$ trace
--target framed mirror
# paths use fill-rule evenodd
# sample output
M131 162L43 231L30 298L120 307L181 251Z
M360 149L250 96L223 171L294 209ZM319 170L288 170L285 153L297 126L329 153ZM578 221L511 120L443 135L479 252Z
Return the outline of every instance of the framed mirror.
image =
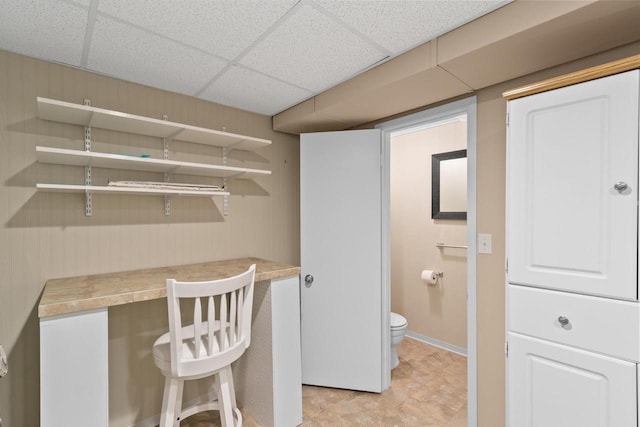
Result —
M435 154L432 155L432 219L445 219L466 220L467 216L467 149Z

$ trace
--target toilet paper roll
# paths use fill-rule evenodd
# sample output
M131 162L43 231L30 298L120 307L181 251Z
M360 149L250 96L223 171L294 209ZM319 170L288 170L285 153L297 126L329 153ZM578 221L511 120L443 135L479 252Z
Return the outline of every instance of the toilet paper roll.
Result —
M432 285L437 283L437 275L434 271L430 270L423 270L421 274L421 276L422 282L428 285Z

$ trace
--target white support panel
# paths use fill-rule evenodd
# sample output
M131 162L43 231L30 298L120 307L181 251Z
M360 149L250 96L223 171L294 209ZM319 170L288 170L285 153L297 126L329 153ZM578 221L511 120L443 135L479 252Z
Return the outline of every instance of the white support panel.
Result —
M64 315L40 318L40 385L41 427L83 427L87 426L108 427L108 315L106 308Z
M233 369L236 396L243 409L250 413L258 425L271 426L277 426L274 420L274 394L275 390L273 379L274 374L273 367L273 333L271 295L272 281L261 281L255 283L251 335L251 343L241 358L234 364Z
M37 99L39 117L43 119L72 124L95 127L124 132L164 138L171 138L194 143L224 147L233 145L234 149L247 150L254 150L271 144L270 140L246 136L178 123L99 108L56 100L39 97Z
M274 426L296 426L302 424L302 379L301 356L299 276L272 281L271 285L272 323L273 384Z
M254 298L251 343L246 352L233 367L235 384L237 397L242 406L254 419L258 424L279 427L296 426L302 424L302 399L300 333L299 276L288 277L267 282L256 282Z
M140 157L133 155L92 152L41 146L36 146L37 160L42 163L46 163L77 166L90 166L104 168L168 173L188 175L237 178L249 178L272 175L270 170L265 170L235 167L223 165L217 165Z
M171 189L136 188L130 187L95 186L76 185L56 184L51 184L37 183L36 188L41 191L60 192L85 192L89 191L93 193L135 194L158 195L191 196L201 197L220 196L230 195L228 192L218 191L175 190Z

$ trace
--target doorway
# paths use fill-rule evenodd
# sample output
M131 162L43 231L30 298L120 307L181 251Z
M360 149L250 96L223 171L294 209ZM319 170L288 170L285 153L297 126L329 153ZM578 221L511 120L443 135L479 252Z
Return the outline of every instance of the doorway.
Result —
M466 242L467 130L466 115L459 115L445 120L392 133L390 159L391 307L392 312L403 316L408 322L406 335L453 352L466 356L466 257Z
M382 217L382 288L383 330L389 330L389 314L391 310L391 243L391 149L392 139L396 136L446 123L461 117L466 118L467 182L467 205L466 244L468 248L466 256L466 339L468 407L468 426L472 427L477 425L477 347L476 324L476 165L476 97L470 97L465 99L386 122L377 126L382 132L382 204L383 208ZM388 334L383 334L383 379L383 389L389 388L391 382L390 365L390 346Z

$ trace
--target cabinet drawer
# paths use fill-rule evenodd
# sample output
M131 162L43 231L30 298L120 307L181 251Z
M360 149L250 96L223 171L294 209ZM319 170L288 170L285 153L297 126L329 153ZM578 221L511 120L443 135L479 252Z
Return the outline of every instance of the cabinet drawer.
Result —
M640 343L639 308L637 303L616 300L514 285L508 285L508 329L512 331L632 361L640 361ZM566 323L563 327L562 322Z

